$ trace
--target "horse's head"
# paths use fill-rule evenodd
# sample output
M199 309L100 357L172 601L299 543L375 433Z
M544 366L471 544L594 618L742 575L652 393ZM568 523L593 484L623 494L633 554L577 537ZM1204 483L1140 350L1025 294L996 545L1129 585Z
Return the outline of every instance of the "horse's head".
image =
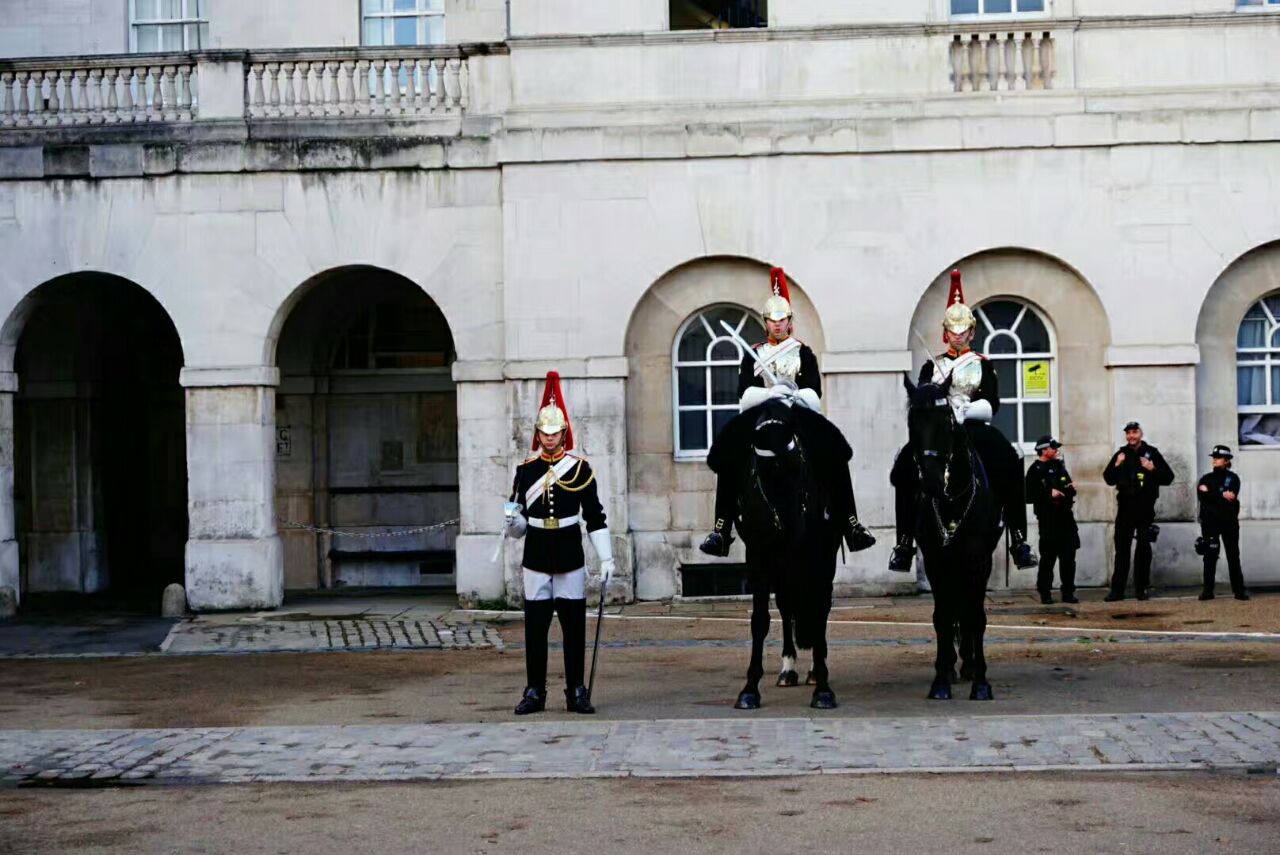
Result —
M952 379L950 375L941 383L923 383L917 386L907 377L903 378L909 401L908 414L909 447L919 471L921 489L930 498L942 498L946 487L948 465L954 448L957 423L948 398Z

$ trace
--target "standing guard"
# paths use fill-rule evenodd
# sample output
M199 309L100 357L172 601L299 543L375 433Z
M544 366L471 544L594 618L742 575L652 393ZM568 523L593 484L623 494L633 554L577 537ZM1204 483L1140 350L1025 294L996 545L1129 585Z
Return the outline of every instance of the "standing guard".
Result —
M960 270L951 273L948 303L942 322L943 338L948 350L923 364L918 383L942 383L950 376L949 402L957 420L962 422L982 462L1001 507L1003 522L1010 533L1012 555L1019 568L1035 567L1038 560L1027 541L1027 525L1021 456L997 428L990 424L1000 405L997 374L989 360L970 348L976 332L977 319L964 300ZM915 556L914 535L916 524L918 470L905 445L895 458L889 479L895 490L895 508L897 539L890 556L889 570L910 572Z
M1062 444L1050 435L1039 437L1035 446L1038 458L1028 469L1025 481L1026 498L1032 505L1039 524L1039 544L1040 558L1037 585L1042 604L1052 604L1053 571L1055 562L1059 562L1062 602L1078 603L1075 593L1076 552L1080 545L1078 527L1072 510L1077 491L1059 453Z
M505 506L506 534L516 538L525 537L522 565L524 599L527 685L514 714L525 715L545 709L548 638L553 612L558 615L563 638L567 710L588 715L595 711L583 681L586 637L585 562L582 538L583 524L600 561L600 596L615 569L610 537L594 474L587 460L567 452L573 448L573 437L557 372L548 372L541 407L537 414L533 444L536 453L517 466L511 497Z
M1212 470L1199 480L1197 491L1202 536L1196 541L1196 550L1204 559L1203 589L1199 600L1213 600L1217 561L1220 551L1226 551L1231 587L1236 600L1250 600L1244 583L1239 552L1239 496L1242 485L1241 478L1231 469L1233 456L1231 449L1223 445L1216 445L1211 452Z
M794 323L787 278L782 267L770 269L770 295L765 302L761 313L768 339L752 346L753 353L743 354L739 372L740 411L744 411L772 397L788 397L820 415L821 377L817 359L811 348L793 336ZM830 507L835 529L842 535L851 551L859 551L874 545L876 538L859 522L848 466L834 466L829 472ZM718 557L727 556L733 539L731 529L739 518L738 499L730 479L719 475L717 481L714 530L700 545L701 552ZM770 387L766 369L777 382Z
M1129 421L1124 428L1126 443L1115 453L1103 472L1104 481L1117 489L1118 507L1114 530L1115 564L1109 592L1103 600L1110 602L1124 600L1129 571L1131 542L1136 540L1133 552L1135 597L1139 600L1148 599L1153 544L1160 530L1155 523L1155 505L1161 488L1174 482L1174 473L1158 450L1144 441L1144 434L1138 421Z

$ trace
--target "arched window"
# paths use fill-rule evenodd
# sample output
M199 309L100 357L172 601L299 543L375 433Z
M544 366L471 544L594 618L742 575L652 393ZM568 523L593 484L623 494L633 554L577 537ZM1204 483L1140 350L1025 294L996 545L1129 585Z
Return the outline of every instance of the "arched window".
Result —
M715 435L738 411L738 372L743 353L741 346L721 326L722 321L729 323L745 341L752 343L765 339L765 330L753 312L738 306L719 305L701 311L684 323L678 332L673 350L674 444L676 458L697 458L705 456Z
M1253 304L1240 324L1237 336L1237 395L1239 445L1280 445L1280 294L1273 294Z
M1057 418L1056 409L1054 347L1048 326L1034 309L1021 302L1001 298L982 304L975 311L979 323L974 345L976 349L991 360L998 376L1001 406L992 423L1027 454L1033 453L1036 440L1042 435L1055 433Z

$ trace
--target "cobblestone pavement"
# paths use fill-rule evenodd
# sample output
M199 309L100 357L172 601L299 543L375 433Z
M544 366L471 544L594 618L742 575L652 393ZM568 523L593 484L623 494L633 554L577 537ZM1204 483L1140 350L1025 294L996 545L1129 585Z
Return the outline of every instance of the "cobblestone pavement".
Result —
M1280 760L1280 712L1064 715L884 720L803 718L782 719L530 722L476 725L276 727L127 730L0 731L0 783L67 786L150 782L187 783L368 781L495 778L747 776L916 771L962 771L1247 769L1275 774Z
M379 618L275 620L243 620L232 623L192 619L176 624L160 647L161 652L172 654L296 652L369 650L504 648L499 632L486 625L444 623L438 620Z

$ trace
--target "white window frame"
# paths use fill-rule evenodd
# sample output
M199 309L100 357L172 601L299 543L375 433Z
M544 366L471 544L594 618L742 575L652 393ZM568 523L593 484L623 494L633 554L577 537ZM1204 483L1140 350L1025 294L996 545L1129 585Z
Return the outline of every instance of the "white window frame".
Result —
M971 21L1044 19L1052 16L1054 0L1045 0L1043 11L1016 11L1019 0L1012 0L1012 5L1015 11L1007 13L1001 12L986 12L985 10L988 0L979 0L979 11L975 13L951 13L951 0L945 0L948 19L956 21Z
M1280 0L1266 0L1265 4L1261 5L1242 5L1240 0L1236 0L1236 12L1257 13L1280 12Z
M1017 385L1011 396L1008 389L1000 389L1000 403L1002 407L1011 406L1016 408L1016 436L1010 438L1013 445L1019 449L1023 456L1034 456L1035 436L1024 442L1024 404L1048 404L1050 415L1050 433L1057 437L1059 430L1059 403L1056 336L1052 325L1036 308L1025 301L1012 296L1002 296L987 300L975 307L974 312L978 320L982 346L977 347L979 337L975 335L975 348L993 363L1003 361L1014 362ZM1049 363L1050 375L1049 397L1024 397L1022 362L1038 361ZM1049 352L1024 352L1022 340L1017 332L1027 313L1031 313L1043 326L1049 338ZM988 318L984 306L1005 302L1019 306L1020 310L1009 328L996 329ZM1014 340L1016 347L1015 352L994 354L989 351L989 343L997 337L1008 337Z
M366 21L400 18L412 18L417 19L418 44L422 45L447 43L447 26L445 5L442 1L440 10L427 10L421 9L380 12L365 12L364 0L360 0L360 38L362 46L385 46L389 47L393 45L370 45L364 42ZM420 41L425 38L426 30L425 23L427 18L440 18L442 22L440 42L430 42Z
M177 18L154 18L140 19L137 14L137 0L129 0L129 49L131 53L138 53L138 28L150 26L161 27L168 25L182 25L183 41L181 46L171 47L163 43L163 29L160 30L161 43L159 52L164 53L192 51L210 47L202 44L190 45L188 37L189 25L195 25L198 33L201 25L207 28L209 22L207 5L211 0L202 0L206 6L204 17L196 13L200 0L181 0L181 16Z
M683 461L704 460L709 452L709 447L698 449L681 449L680 413L705 411L706 435L709 443L714 440L714 424L713 413L719 411L737 411L739 406L736 400L728 404L713 404L711 373L713 368L732 366L736 369L740 366L744 353L740 345L721 330L713 329L706 316L710 312L727 309L743 313L735 328L740 337L747 322L757 316L751 310L734 303L719 303L701 308L681 325L676 334L672 347L672 369L671 378L673 447L675 459ZM705 404L682 405L679 400L679 385L680 369L704 368ZM694 324L701 324L710 337L703 359L681 361L679 354L681 341ZM711 360L711 352L720 342L729 342L734 345L737 356L735 360Z
M1274 346L1270 345L1280 327L1280 317L1273 313L1265 301L1270 298L1280 296L1280 292L1262 295L1252 303L1236 327L1236 341L1234 371L1236 390L1236 441L1242 451L1251 451L1280 449L1280 445L1255 444L1245 445L1240 442L1239 415L1280 414L1280 396L1276 395L1272 387L1272 368L1280 368L1280 345ZM1239 367L1259 367L1263 368L1268 404L1239 405ZM1263 347L1239 347L1239 330L1255 307L1261 308L1268 322L1266 337L1268 345ZM1264 358L1241 363L1241 354L1259 355Z

